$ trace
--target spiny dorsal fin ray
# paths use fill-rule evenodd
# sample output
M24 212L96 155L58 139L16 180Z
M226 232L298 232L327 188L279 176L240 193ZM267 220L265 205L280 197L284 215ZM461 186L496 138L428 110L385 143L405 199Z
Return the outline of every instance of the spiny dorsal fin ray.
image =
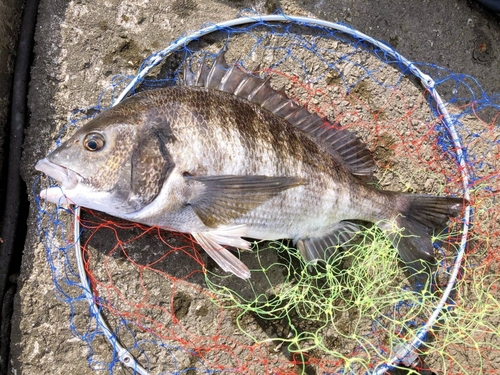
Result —
M259 105L304 131L314 137L324 146L328 149L333 156L341 159L353 175L371 175L375 168L370 152L362 141L355 135L346 130L340 130L327 121L316 114L310 112L298 104L281 91L273 89L270 84L270 76L264 79L245 72L238 63L230 67L225 60L223 51L217 55L213 65L209 68L203 58L195 74L186 63L184 69L184 80L181 84L192 86L201 86L230 93Z

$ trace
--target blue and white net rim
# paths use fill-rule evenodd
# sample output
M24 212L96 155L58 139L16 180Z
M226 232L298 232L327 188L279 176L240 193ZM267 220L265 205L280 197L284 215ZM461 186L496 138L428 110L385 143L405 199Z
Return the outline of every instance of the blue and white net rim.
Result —
M119 103L137 87L154 67L160 64L171 54L183 48L188 44L208 34L245 25L272 22L286 23L304 27L313 26L338 31L367 43L383 52L386 56L390 56L398 65L406 68L406 72L411 74L417 78L429 93L436 104L436 110L441 116L443 124L452 140L463 187L463 195L465 199L470 200L469 182L470 178L462 145L453 120L436 89L434 80L428 75L424 73L410 61L398 53L390 46L356 30L346 24L334 23L317 19L274 14L264 16L242 17L216 24L209 25L189 35L181 37L166 48L153 54L146 59L138 73L118 96L112 105ZM464 211L463 224L460 243L452 270L445 289L440 300L425 325L421 327L415 332L413 340L392 348L392 354L390 360L378 365L372 374L383 374L389 369L397 365L412 366L416 360L416 353L429 331L434 325L441 314L454 288L464 256L472 210L469 205ZM134 369L137 373L144 375L149 374L118 341L114 333L109 329L101 315L99 306L95 302L86 274L79 240L80 234L79 218L80 212L78 206L75 211L74 223L75 249L80 279L92 312L95 317L100 328L117 352L118 359L125 365Z

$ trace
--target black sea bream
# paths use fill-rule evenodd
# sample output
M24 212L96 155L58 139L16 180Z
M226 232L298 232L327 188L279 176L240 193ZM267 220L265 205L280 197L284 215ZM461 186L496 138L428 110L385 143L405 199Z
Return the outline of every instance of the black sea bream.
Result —
M408 194L378 190L362 182L358 176L369 176L375 168L369 152L357 137L310 113L280 92L271 88L269 81L247 74L237 64L229 69L221 53L211 68L202 62L196 74L186 67L182 85L141 92L100 114L81 128L68 140L36 165L36 169L59 181L62 186L41 191L41 197L56 203L64 196L75 204L139 223L190 233L223 270L245 279L250 277L249 269L223 245L249 250L251 245L245 238L270 240L291 238L307 261L314 261L331 255L334 248L348 241L359 229L357 221L375 222L391 238L401 257L414 270L424 270L426 262L435 262L431 235L445 226L449 218L461 213L463 198L458 198Z

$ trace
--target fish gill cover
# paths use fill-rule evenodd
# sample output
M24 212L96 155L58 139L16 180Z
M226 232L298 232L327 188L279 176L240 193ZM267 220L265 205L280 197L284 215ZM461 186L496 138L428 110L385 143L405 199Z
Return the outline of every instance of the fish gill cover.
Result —
M308 109L339 123L361 137L373 154L378 168L371 183L388 190L462 196L464 192L461 160L465 162L475 221L469 229L467 251L459 267L454 267L464 226L459 218L451 221L448 229L435 237L435 253L440 263L430 292L414 287L389 240L375 227L368 227L324 265L307 265L290 242L254 242L253 251L239 254L241 260L251 269L251 278L245 282L219 269L190 236L123 221L84 208L78 222L79 234L73 235L73 208L37 200L39 210L38 225L52 271L57 296L69 306L71 331L88 346L88 365L97 372L119 373L124 365L132 368L134 373L167 374L235 373L246 374L349 374L382 373L390 367L410 366L411 370L439 374L485 374L495 372L500 351L497 311L500 307L499 274L499 207L494 198L499 188L497 164L500 157L499 96L486 97L476 80L427 63L408 65L362 37L304 21L270 22L255 17L255 22L239 26L219 27L165 55L155 54L144 62L145 67L155 59L162 62L142 77L115 76L94 107L73 112L70 123L59 133L58 145L98 112L111 106L125 86L138 77L134 92L176 84L182 74L184 64L195 64L205 57L210 63L221 49L226 49L226 61L238 63L253 74L271 77L271 84ZM431 76L444 101L462 148L459 158L441 107L413 75L411 65ZM425 327L440 301L454 270L461 270L452 291L431 327ZM80 243L85 275L90 287L81 282L74 247ZM35 195L54 182L41 177L33 188ZM107 337L113 347L104 344Z

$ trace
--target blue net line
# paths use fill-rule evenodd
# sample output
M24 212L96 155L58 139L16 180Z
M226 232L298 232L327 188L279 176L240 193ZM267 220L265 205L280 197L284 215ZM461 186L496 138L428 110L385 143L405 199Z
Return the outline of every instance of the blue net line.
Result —
M190 41L198 38L206 33L217 31L227 31L228 35L233 32L247 32L258 25L263 25L270 21L281 20L308 26L319 21L310 19L280 16L276 16L266 17L259 17L247 19L239 19L216 25L210 25L206 28L195 34L187 37L180 38L168 48L153 55L144 62L139 73L116 100L113 100L115 104L124 98L129 92L133 92L133 88L144 78L150 69L161 62L168 54L177 49L185 48ZM410 71L419 77L432 94L431 98L437 102L436 116L441 116L445 119L443 125L447 131L453 132L455 126L464 114L457 116L450 116L435 91L435 87L447 82L447 79L433 81L429 76L420 72L416 65L409 62L404 59L399 57L392 49L384 44L377 45L383 53L385 61L391 61L390 56L397 64L402 66L404 71ZM396 354L390 362L381 365L376 373L382 373L393 365L399 363L404 362L406 357L412 355L424 339L428 329L433 325L431 318L428 324L423 327L416 336L414 342L406 344L396 350ZM457 141L461 142L457 134L454 139L445 140L439 145L444 151L454 154L454 147ZM365 38L371 43L376 43L368 37L344 25L337 24L340 30L344 32L349 32L361 39ZM459 155L455 155L459 159L460 163L464 163L464 170L467 174L467 164L471 162L467 158L467 154L460 152ZM252 25L249 30L242 31L239 29L233 29L234 25L247 23L248 22L254 22L255 26ZM486 101L478 100L479 108L492 105L498 107L494 99L492 104L491 97ZM118 358L125 359L126 362L130 363L132 356L126 358L118 348ZM92 315L98 317L99 314L97 310L93 310ZM436 309L436 319L439 314L442 306ZM321 27L332 27L320 21ZM466 216L463 221L466 223L470 221L470 217ZM460 264L461 259L458 255L456 264ZM459 253L462 252L465 245L463 244ZM116 333L111 333L110 337L115 337ZM461 97L454 97L455 100L461 100ZM77 255L80 252L78 245ZM107 338L109 333L104 333ZM465 88L471 88L467 84ZM53 218L57 224L57 218ZM116 348L116 342L112 345ZM95 304L92 299L91 305ZM460 151L463 148L457 147ZM48 244L46 246L50 247L52 245ZM422 64L421 66L430 67Z
M303 25L315 25L335 29L369 43L377 47L383 52L385 61L390 55L404 72L408 71L420 79L422 84L428 89L437 105L436 114L443 115L443 124L448 130L447 134L450 134L456 151L456 156L462 168L462 178L464 182L464 199L470 199L468 188L468 170L459 137L454 128L454 123L435 88L435 82L431 77L420 70L411 62L396 52L393 48L370 37L344 24L334 23L302 17L294 17L282 15L272 15L270 16L260 16L253 18L241 18L229 21L221 24L209 25L198 32L179 39L163 50L152 56L141 68L135 79L131 81L118 98L117 103L121 101L133 88L152 68L163 60L167 55L203 35L216 31L230 30L233 26L250 23L257 25L262 22L277 21L286 21ZM471 212L470 206L465 210L463 236L455 263L454 269L446 290L434 313L427 322L416 334L413 342L404 344L397 348L394 356L385 364L381 364L375 373L382 374L395 365L406 362L406 358L416 352L425 339L428 332L439 316L454 286L458 274L465 249Z

